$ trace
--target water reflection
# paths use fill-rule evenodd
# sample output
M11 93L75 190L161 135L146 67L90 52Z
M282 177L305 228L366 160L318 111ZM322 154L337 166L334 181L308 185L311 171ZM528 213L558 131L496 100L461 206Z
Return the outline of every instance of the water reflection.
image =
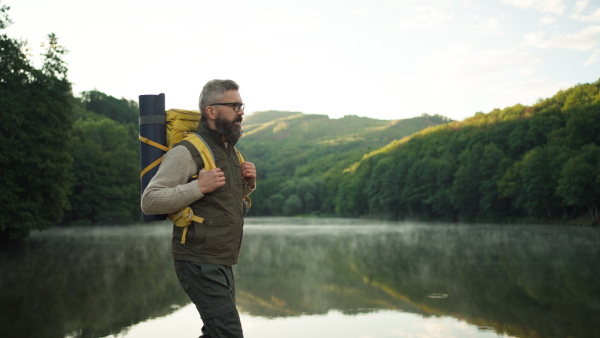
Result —
M334 337L357 338L429 337L442 338L471 337L484 338L501 337L491 328L477 327L450 317L441 317L431 316L426 318L416 314L389 310L349 315L333 310L324 315L309 315L271 318L250 316L242 313L241 317L245 338L330 338ZM105 338L197 337L199 327L190 326L190 322L197 322L197 310L191 304L170 315L138 324L121 334Z
M372 311L376 309L397 309L429 316L451 316L479 326L493 327L497 332L522 337L600 336L600 326L597 319L600 314L600 270L598 263L600 248L597 229L577 228L505 226L375 226L371 231L364 227L348 227L341 231L329 232L327 228L302 230L299 226L277 232L265 231L248 231L245 241L245 251L238 269L240 293L239 305L251 314L263 316L286 316L307 313L324 313L331 309L337 309L345 313Z
M598 229L588 228L491 226L419 225L332 219L257 219L248 220L240 263L235 269L238 289L238 305L244 315L266 318L308 318L333 312L348 315L380 314L394 309L430 318L454 317L470 324L500 333L522 337L600 337L598 321L600 313L600 278ZM122 227L54 229L34 236L21 245L0 250L0 332L9 337L101 337L120 332L136 323L166 315L188 302L173 273L169 252L169 225L164 223L150 225Z
M164 232L158 235L155 229L134 226L125 228L88 228L54 229L35 235L23 243L0 250L0 331L4 337L100 337L118 332L134 323L150 318L165 315L173 311L177 305L184 306L188 301L186 296L181 294L177 280L172 275L172 264L169 254L169 243L165 241Z

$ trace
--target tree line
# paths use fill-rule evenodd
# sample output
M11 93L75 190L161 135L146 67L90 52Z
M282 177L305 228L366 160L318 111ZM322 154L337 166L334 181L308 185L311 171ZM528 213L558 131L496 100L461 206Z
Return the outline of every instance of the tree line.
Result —
M4 33L0 37L0 104L2 108L0 142L0 191L0 240L24 238L33 230L41 230L57 224L100 224L129 223L139 218L139 146L137 140L138 129L137 124L138 109L136 102L123 99L119 100L97 91L83 92L80 97L74 97L67 77L68 69L63 57L68 51L58 43L58 36L50 33L44 45L41 67L37 68L33 65L26 41L11 38ZM0 33L12 23L8 14L10 7L0 4Z
M463 121L445 121L406 136L396 133L396 138L381 146L360 142L363 135L343 144L337 144L334 130L346 124L350 116L332 123L322 120L308 128L326 138L307 143L290 132L285 136L274 126L280 126L284 120L272 121L273 128L262 128L260 133L249 132L239 146L247 158L252 158L259 169L259 188L252 196L255 201L251 215L271 216L282 215L307 215L380 218L394 220L410 219L427 221L512 223L516 222L597 224L600 199L600 81L594 83L577 85L529 106L519 104L485 114L480 112ZM305 118L295 124L305 126L309 122ZM379 126L377 134L384 133Z
M362 216L381 217L393 219L411 219L480 222L564 222L597 223L600 198L600 86L599 82L588 84L581 84L558 93L551 98L540 100L533 106L516 105L502 110L496 109L488 114L478 114L462 122L454 122L424 130L407 139L392 143L388 147L367 155L337 178L336 210L339 214L356 217Z

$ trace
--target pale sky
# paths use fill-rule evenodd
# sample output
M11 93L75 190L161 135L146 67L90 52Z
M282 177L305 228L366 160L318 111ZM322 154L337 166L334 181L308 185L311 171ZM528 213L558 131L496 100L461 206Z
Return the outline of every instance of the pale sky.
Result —
M9 15L15 23L6 30L9 37L28 40L35 60L41 51L38 45L54 32L69 53L65 58L75 94L95 89L113 96L137 101L139 95L165 93L167 108L197 109L198 95L203 85L212 78L229 78L238 82L247 113L265 110L285 110L328 115L332 118L355 115L381 119L400 119L418 116L424 113L439 114L459 121L481 111L485 113L517 104L531 105L541 98L551 97L559 90L600 79L600 0L338 0L308 0L296 1L274 0L163 0L0 0L11 8Z

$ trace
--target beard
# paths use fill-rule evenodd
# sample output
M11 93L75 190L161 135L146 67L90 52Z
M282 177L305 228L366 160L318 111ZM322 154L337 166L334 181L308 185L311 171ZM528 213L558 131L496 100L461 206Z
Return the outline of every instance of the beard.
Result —
M243 119L241 115L239 115L232 121L226 120L228 119L223 118L221 114L218 114L215 123L217 129L221 134L225 136L228 141L236 143L242 135L241 124L234 124L237 122L241 123Z

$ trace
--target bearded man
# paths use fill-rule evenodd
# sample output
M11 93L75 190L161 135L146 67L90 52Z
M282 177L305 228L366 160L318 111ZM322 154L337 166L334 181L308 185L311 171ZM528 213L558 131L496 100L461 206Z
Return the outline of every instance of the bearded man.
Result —
M237 263L242 240L245 207L242 198L249 195L256 188L256 168L252 162L240 162L234 147L242 135L241 124L245 112L237 83L231 80L211 80L204 86L200 95L199 106L202 118L196 133L203 138L214 155L216 168L206 171L195 147L188 141L182 141L167 152L159 168L142 195L141 205L144 214L170 214L189 206L195 215L204 219L202 223L194 222L188 226L185 235L181 227L173 226L171 251L176 273L181 285L197 308L203 322L202 337L244 337L235 301L235 286L232 265Z

